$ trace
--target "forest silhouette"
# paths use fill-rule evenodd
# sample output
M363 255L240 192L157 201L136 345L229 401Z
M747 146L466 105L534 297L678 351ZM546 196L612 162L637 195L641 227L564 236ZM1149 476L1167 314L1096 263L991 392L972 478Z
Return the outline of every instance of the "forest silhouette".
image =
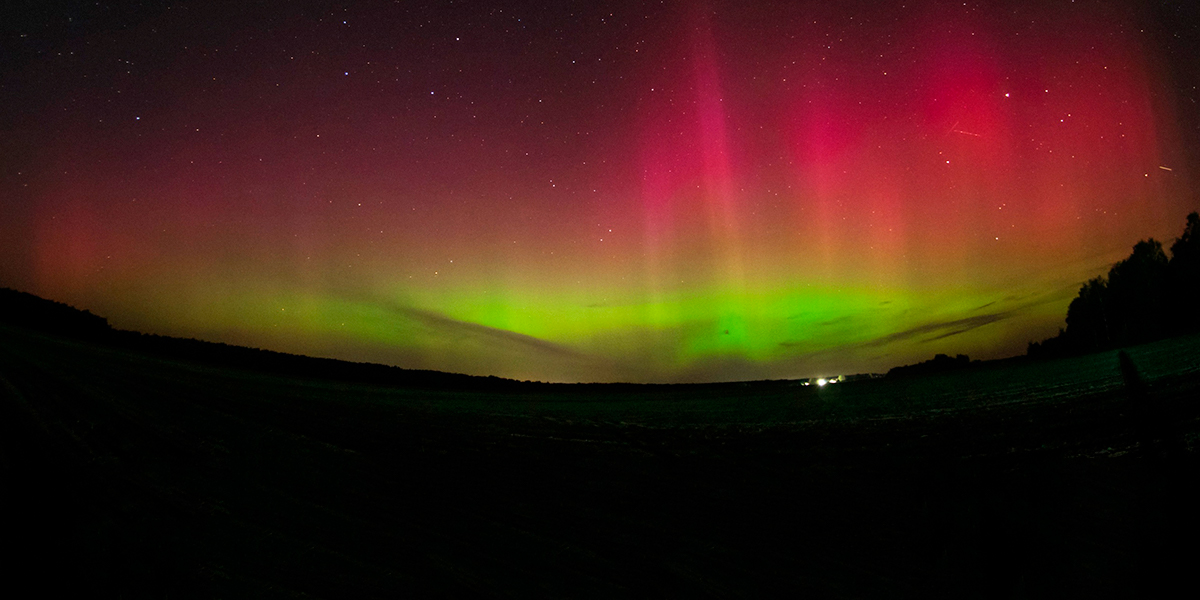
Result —
M1193 212L1188 215L1184 233L1171 245L1169 258L1158 240L1151 238L1137 242L1129 256L1113 265L1106 275L1087 280L1068 307L1065 326L1055 337L1029 344L1027 354L1033 358L1075 355L1154 341L1200 330L1200 314L1196 309L1200 294L1200 214Z

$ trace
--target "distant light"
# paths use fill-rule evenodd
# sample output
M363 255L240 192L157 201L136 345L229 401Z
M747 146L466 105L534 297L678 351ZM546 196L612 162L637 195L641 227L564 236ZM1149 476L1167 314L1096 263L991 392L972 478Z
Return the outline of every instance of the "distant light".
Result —
M827 384L828 382L826 379L822 378L817 380L817 385L819 386L823 386Z

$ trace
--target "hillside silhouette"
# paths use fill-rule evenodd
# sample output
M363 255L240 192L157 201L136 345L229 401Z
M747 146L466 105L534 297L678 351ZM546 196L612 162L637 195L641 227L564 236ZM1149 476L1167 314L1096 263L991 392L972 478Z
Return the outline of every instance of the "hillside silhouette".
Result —
M464 374L316 357L200 340L167 336L113 328L106 319L90 312L32 294L0 287L0 323L35 331L168 358L280 376L454 391L535 391L576 392L598 387L613 392L660 388L665 386L720 390L749 384L783 386L792 384L792 380L670 384L620 383L553 383Z
M80 309L31 294L7 288L0 288L0 323L74 339L87 341L182 360L188 360L215 366L229 367L293 377L303 377L377 384L428 387L443 389L467 389L509 387L526 383L495 377L482 377L428 370L416 370L371 363L362 363L292 354L215 342L150 334L112 328L106 319Z
M1200 214L1193 212L1188 215L1184 233L1171 245L1169 258L1159 241L1151 238L1137 242L1129 256L1113 265L1106 275L1087 280L1068 307L1065 327L1055 337L1029 344L1027 354L1033 358L1076 355L1154 341L1200 330Z
M102 340L109 339L113 332L106 319L85 310L80 310L66 304L45 299L35 295L6 288L0 288L0 323L26 328L77 339Z

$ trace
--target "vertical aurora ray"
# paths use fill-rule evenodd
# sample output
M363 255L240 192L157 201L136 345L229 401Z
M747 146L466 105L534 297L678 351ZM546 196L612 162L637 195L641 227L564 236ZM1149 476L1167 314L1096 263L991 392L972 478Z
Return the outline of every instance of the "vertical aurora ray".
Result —
M730 149L725 101L710 9L699 5L688 7L681 27L672 32L678 40L661 60L668 66L644 111L649 121L641 136L642 209L646 216L646 252L653 307L664 307L664 289L694 290L701 285L708 300L703 314L696 315L703 333L689 336L676 350L684 357L713 354L737 354L744 351L748 340L745 269L739 208ZM682 244L677 244L679 231L686 232ZM655 322L667 321L659 313Z
M232 23L228 7L196 5L188 19L169 11L122 31L61 42L9 72L6 162L0 218L0 282L94 310L123 327L359 360L534 379L671 381L784 377L879 369L947 352L986 358L1021 353L1026 342L1054 333L1079 282L1102 272L1142 237L1170 240L1196 205L1194 169L1183 157L1200 144L1180 125L1180 88L1152 34L1158 26L1140 3L871 3L862 5L713 1L526 11L487 5L409 11L370 1L331 21L290 9L243 8L270 12L271 31L194 28L193 19Z

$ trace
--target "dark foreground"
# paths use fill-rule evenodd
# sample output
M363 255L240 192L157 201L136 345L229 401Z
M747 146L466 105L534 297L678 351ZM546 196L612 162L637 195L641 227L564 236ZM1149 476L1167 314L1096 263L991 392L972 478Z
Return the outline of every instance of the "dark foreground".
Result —
M392 597L411 592L421 596L680 597L759 597L806 591L821 597L1044 597L1151 596L1193 587L1200 529L1200 345L1194 337L1130 350L1142 383L1121 376L1116 354L953 378L855 383L834 391L764 384L739 388L650 388L612 393L603 388L497 393L404 389L277 377L174 361L0 327L0 438L5 545L18 551L3 585L124 596ZM1078 385L994 391L997 380L1048 380L1054 368L1081 373Z

